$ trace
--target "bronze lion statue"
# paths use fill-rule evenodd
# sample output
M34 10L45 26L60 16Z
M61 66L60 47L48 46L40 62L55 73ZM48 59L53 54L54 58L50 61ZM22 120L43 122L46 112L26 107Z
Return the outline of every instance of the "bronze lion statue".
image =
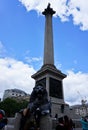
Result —
M42 116L46 116L48 113L50 116L51 109L51 105L49 101L48 100L48 95L46 89L46 88L41 85L38 85L34 87L30 97L30 99L29 103L27 107L28 113L27 111L26 117L27 117L24 125L24 129L19 129L22 130L39 130L40 125L40 121Z

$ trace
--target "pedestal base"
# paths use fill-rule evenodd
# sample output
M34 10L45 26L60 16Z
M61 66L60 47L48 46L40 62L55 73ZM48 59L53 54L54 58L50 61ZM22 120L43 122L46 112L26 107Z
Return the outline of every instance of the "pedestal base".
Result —
M48 116L43 116L40 121L40 130L52 130L52 121L51 117L47 115Z

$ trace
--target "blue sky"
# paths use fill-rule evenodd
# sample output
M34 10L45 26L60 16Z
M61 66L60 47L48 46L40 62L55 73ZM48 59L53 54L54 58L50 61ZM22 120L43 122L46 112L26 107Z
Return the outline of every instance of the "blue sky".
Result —
M36 3L35 0L0 0L0 84L2 89L0 90L1 98L5 89L16 88L22 89L23 90L29 93L31 93L32 90L34 86L34 81L35 80L31 79L31 75L37 71L42 65L44 46L44 39L45 21L45 17L40 13L47 7L47 3L49 2L51 3L51 7L56 11L56 15L53 19L53 27L54 47L54 51L55 63L56 67L62 71L63 73L67 74L67 78L64 81L64 85L63 83L64 89L65 101L71 104L81 103L80 102L81 98L88 98L86 90L88 87L88 59L87 61L88 55L88 8L87 10L88 1L82 0L72 0L66 1L68 0L61 0L63 1L57 0L56 2L52 0L45 0L41 2L41 0L38 0ZM70 90L69 92L67 91Z

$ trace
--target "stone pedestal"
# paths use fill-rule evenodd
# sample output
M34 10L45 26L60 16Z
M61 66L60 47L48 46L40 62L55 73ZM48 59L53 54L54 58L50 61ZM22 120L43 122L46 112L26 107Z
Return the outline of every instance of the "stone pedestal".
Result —
M40 124L40 130L52 130L52 120L50 116L48 114L47 116L43 116L41 119Z
M17 114L16 112L15 117L11 118L8 118L8 123L5 127L4 130L19 130L20 124L21 115L18 113Z

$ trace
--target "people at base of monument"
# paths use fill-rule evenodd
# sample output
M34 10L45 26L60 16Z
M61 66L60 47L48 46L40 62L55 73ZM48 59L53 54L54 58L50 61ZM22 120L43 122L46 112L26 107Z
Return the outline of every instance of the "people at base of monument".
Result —
M86 117L83 117L80 119L88 123L88 116L84 116Z
M20 111L21 117L22 115L20 122L20 126L19 130L39 130L39 122L37 121L39 121L37 116L37 114L35 119L35 115L31 114L30 109L28 108L23 109L25 110ZM39 114L39 112L36 113Z
M4 110L0 110L0 128L1 130L4 126L5 128L5 124L6 126L8 121L7 118L5 117L5 113Z
M19 112L21 115L20 126L19 130L24 130L24 127L26 122L29 115L29 110L26 108L24 109Z
M63 117L60 117L58 120L58 124L55 129L56 130L65 130Z
M56 130L73 130L74 124L71 118L69 118L66 114L64 117L60 117L58 120L58 124L59 123L56 127Z
M66 114L64 117L64 122L65 130L72 130L73 128L73 122L71 118L69 118Z
M88 117L82 117L80 121L81 121L82 127L83 130L88 130Z
M58 118L58 114L56 112L55 117L56 121Z

